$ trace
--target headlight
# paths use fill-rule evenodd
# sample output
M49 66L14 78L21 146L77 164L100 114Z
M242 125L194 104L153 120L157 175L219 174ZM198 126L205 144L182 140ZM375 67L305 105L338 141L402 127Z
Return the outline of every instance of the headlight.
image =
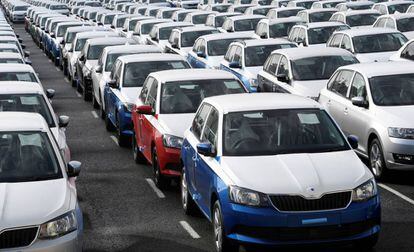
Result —
M164 135L163 136L163 144L165 147L181 149L182 143L183 143L183 139L179 137L166 134Z
M258 85L258 83L257 79L250 79L249 82L250 86L255 87L259 86Z
M388 129L388 133L389 137L399 138L408 139L414 139L414 129L412 128L405 128L389 127Z
M352 201L356 202L365 201L377 195L377 187L376 183L374 179L371 179L353 190L352 197Z
M134 103L124 103L124 105L125 109L129 112L132 112L134 105Z
M38 237L40 239L53 239L62 236L75 230L76 230L78 225L75 213L75 211L72 211L68 213L55 219L41 225L40 227L40 231Z
M268 206L269 203L268 198L266 195L261 193L246 189L234 186L230 186L229 188L229 192L230 200L234 202L234 203L251 206Z

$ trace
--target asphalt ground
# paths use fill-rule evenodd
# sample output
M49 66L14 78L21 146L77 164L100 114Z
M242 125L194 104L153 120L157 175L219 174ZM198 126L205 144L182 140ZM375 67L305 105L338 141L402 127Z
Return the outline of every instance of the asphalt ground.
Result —
M104 124L90 103L84 101L61 72L32 41L30 36L24 30L23 25L14 25L16 32L27 46L26 50L30 51L33 65L45 88L56 89L56 94L52 101L56 114L70 116L71 120L67 130L67 136L73 160L82 161L82 171L77 180L78 197L84 216L84 251L171 251L175 252L190 251L214 251L212 229L211 225L203 216L187 217L181 209L179 188L176 184L164 191L155 190L151 179L152 175L150 166L135 164L132 157L132 151L118 146L113 135L105 129ZM414 251L414 172L393 172L387 182L379 185L382 204L382 229L379 242L373 251L397 251L402 252ZM350 247L335 247L325 245L317 248L280 248L272 251L299 250L297 251L345 251L356 250ZM246 250L242 246L240 251ZM264 249L255 249L256 252Z

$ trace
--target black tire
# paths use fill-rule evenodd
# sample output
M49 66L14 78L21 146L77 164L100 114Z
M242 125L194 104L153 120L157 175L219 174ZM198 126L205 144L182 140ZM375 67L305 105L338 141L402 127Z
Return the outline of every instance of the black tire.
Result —
M103 121L106 117L106 113L103 108L103 105L102 107L101 105L99 110L101 119L103 119Z
M82 94L84 90L82 88L80 84L81 83L77 83L76 88L79 93Z
M188 185L187 183L185 169L183 169L183 170L180 181L181 181L181 200L183 209L185 214L187 215L194 216L197 212L197 206L191 196L191 195L188 190Z
M139 150L136 140L136 138L135 133L132 138L132 148L133 156L135 163L140 164L146 164L147 162L144 156Z
M165 189L168 185L169 180L162 175L160 170L157 153L156 148L153 148L152 153L152 160L153 172L154 182L156 186L160 189Z
M377 234L375 234L371 236L357 241L354 244L354 245L357 249L357 251L370 251L374 248L378 241L379 237L379 235Z
M107 131L111 132L115 130L115 127L109 118L108 115L105 115L105 126Z
M382 180L387 176L388 172L388 171L384 157L384 154L380 141L376 138L370 142L369 147L369 167L372 172L374 176L377 180Z
M233 243L225 236L225 232L223 224L223 218L220 203L217 199L213 206L213 213L212 217L213 227L213 231L215 247L217 252L237 252L239 248L239 246Z
M130 147L131 145L130 137L123 134L122 133L120 127L119 119L117 115L116 126L116 134L118 142L118 145L121 147Z
M83 97L84 101L91 101L92 99L92 93L87 90L86 87L86 83L87 82L83 81L84 86L83 89Z

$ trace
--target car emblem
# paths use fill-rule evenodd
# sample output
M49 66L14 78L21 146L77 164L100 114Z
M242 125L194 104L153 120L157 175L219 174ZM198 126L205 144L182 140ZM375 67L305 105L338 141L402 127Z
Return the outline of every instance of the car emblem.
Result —
M313 187L309 187L305 190L309 193L309 196L313 198L314 196L315 198L315 188Z

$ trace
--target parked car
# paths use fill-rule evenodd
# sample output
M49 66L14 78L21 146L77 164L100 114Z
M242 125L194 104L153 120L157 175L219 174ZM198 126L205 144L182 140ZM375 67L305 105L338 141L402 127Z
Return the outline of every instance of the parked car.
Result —
M264 19L260 20L256 28L255 33L259 39L260 38L266 39L269 38L287 38L289 32L294 25L303 24L303 22L301 18L297 17L288 17L288 18L266 19Z
M167 23L172 21L168 19L144 19L146 20L141 20L137 22L136 26L135 26L132 38L138 42L138 44L147 44L147 42L149 38L149 34L151 31L154 25L162 23Z
M184 70L172 70L156 72L151 73L146 80L139 96L135 103L136 111L132 114L134 129L133 146L135 162L151 162L154 173L154 182L161 189L168 185L169 179L179 177L181 173L180 150L184 132L191 124L191 122L198 107L204 98L212 96L246 92L243 86L236 77L226 72L216 70L198 69L188 69Z
M351 28L344 23L336 22L329 21L327 22L317 22L313 23L303 24L294 25L290 30L288 38L289 41L294 42L301 46L310 47L326 47L326 43L334 32L337 31L347 30Z
M241 15L240 13L232 12L226 12L224 13L215 13L208 15L207 19L206 20L205 25L208 26L216 28L218 28L222 27L223 24L226 17Z
M329 8L335 8L339 5L338 4L346 3L346 0L321 0L323 1L318 1L313 3L311 9Z
M299 11L296 15L301 18L303 22L307 23L320 22L324 22L329 21L329 20L333 14L337 12L338 10L334 8L323 8L319 9L310 9Z
M373 25L373 27L382 28L386 28L395 29L401 32L409 39L413 39L414 37L414 13L394 13L396 14L386 15L380 16Z
M296 16L298 12L303 10L306 8L300 7L285 7L283 8L276 8L269 10L269 11L266 16L269 19L274 19L291 17Z
M32 82L39 83L40 86L42 84L41 83L35 71L30 65L24 64L13 64L9 63L7 64L1 64L0 69L0 82L9 81L13 81Z
M248 32L252 34L253 35L257 25L260 20L264 18L264 16L260 15L242 15L238 16L226 17L226 18L222 26L222 31L231 33L236 32L244 32L244 33Z
M163 23L155 24L152 28L149 34L149 38L147 38L147 44L158 46L162 51L165 51L168 40L170 37L172 30L177 28L181 28L193 26L193 24L192 23L184 22L170 22L166 23Z
M344 23L348 25L352 28L366 28L371 27L376 20L380 15L379 11L373 10L352 10L348 11L343 11L333 14L329 21L335 21Z
M370 1L363 0L359 1L356 1L340 3L335 7L341 12L349 10L367 10L371 9L374 4L374 2Z
M204 26L205 23L208 15L215 13L214 11L195 11L187 14L184 19L183 22L187 22L192 24L195 25L199 25Z
M360 139L357 152L369 160L368 164L375 177L379 179L385 178L389 169L408 170L414 168L414 151L413 144L414 126L410 115L414 105L413 91L414 64L410 62L386 62L380 63L358 64L339 68L322 91L319 100L333 117L346 135L355 135Z
M394 54L390 57L390 61L414 61L414 38L406 43Z
M26 63L30 65L32 63L30 62L26 62L22 57L20 53L4 52L0 52L0 64L26 64Z
M181 178L182 206L186 214L192 214L198 209L212 222L214 233L214 243L216 251L237 251L239 243L268 246L281 245L315 244L335 241L354 244L359 248L370 248L376 244L381 227L381 209L377 186L372 174L352 150L358 145L355 137L346 138L329 115L322 107L312 100L288 94L237 94L225 96L218 96L204 99L196 114L191 127L185 132L181 150L181 158L184 166ZM363 228L359 228L363 222Z
M302 7L306 9L311 9L312 6L314 2L318 2L318 0L291 0L293 1L289 1L289 4L288 2L287 7Z
M362 28L360 29L353 29L334 32L327 44L328 47L339 47L347 50L353 53L357 59L361 62L388 61L390 57L400 49L408 40L403 34L393 29L381 28Z
M258 73L258 92L265 92L290 93L312 98L316 100L319 95L320 90L324 87L331 76L336 70L340 66L358 63L358 60L349 52L343 49L335 48L318 48L314 50L310 50L302 47L303 48L297 48L283 49L275 51L268 57L263 67L263 70Z
M383 2L377 3L372 6L372 9L376 10L382 14L383 15L398 13L405 13L407 10L413 3L412 1L407 1L395 0L397 1Z

